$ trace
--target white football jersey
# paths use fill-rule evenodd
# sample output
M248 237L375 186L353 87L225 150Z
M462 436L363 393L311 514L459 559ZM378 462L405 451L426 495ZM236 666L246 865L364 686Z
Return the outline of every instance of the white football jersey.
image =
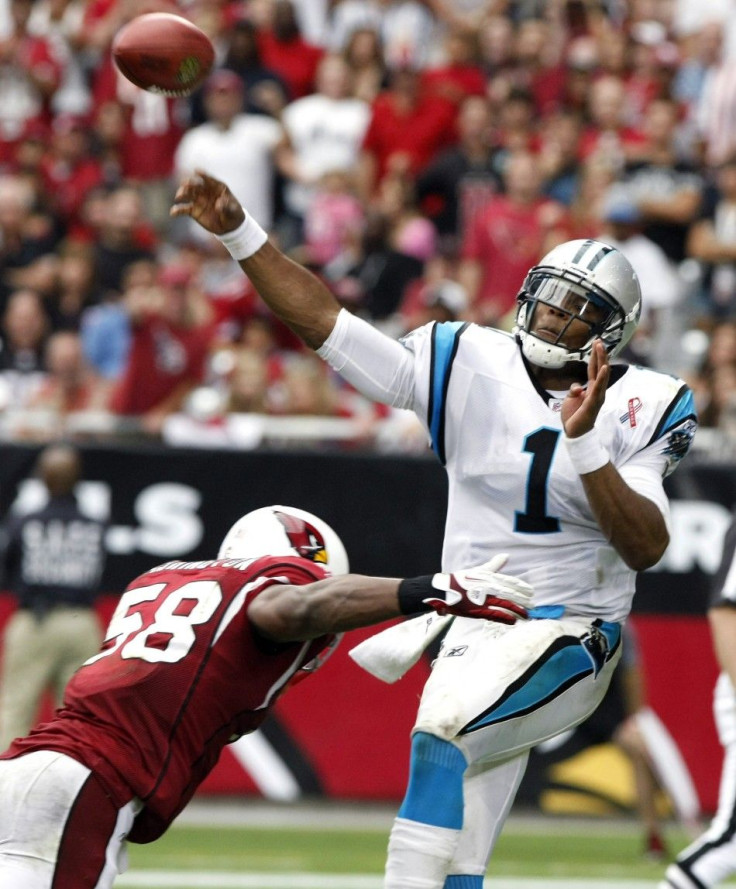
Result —
M452 570L480 564L501 551L510 553L504 572L521 577L535 588L535 605L562 605L568 613L621 621L630 612L636 577L606 540L591 512L579 474L574 470L562 441L561 402L534 384L515 338L501 331L457 322L424 326L401 340L414 356L414 409L426 426L434 450L449 475L449 498L443 554L443 569ZM656 479L665 477L687 451L697 426L692 394L683 381L642 367L613 366L610 386L595 425L614 465L633 489L642 470Z

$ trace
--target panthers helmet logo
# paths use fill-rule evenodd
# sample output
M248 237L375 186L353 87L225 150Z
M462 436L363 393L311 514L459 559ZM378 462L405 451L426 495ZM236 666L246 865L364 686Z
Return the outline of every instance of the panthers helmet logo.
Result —
M326 565L328 561L326 545L322 536L314 526L302 519L284 512L274 511L276 517L282 525L293 549L302 557L314 562Z

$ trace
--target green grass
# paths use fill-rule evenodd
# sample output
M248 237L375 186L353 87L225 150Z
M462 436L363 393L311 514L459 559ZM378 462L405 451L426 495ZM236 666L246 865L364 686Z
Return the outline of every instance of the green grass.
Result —
M162 839L149 846L129 846L131 869L149 870L263 872L381 874L384 866L387 835L385 830L323 830L287 827L263 829L251 827L208 827L174 826ZM535 877L623 879L649 879L655 886L664 869L663 864L647 862L641 858L641 834L636 824L616 823L612 829L594 821L566 823L552 819L530 822L509 822L498 844L489 875ZM671 830L667 838L673 853L684 847L687 838L678 831Z

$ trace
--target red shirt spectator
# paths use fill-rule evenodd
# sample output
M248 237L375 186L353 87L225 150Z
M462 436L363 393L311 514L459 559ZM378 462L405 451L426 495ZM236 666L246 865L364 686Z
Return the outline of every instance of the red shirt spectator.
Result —
M277 0L273 8L271 28L262 31L259 36L260 57L263 66L276 72L283 80L289 89L291 100L303 97L313 91L317 67L324 50L305 41L300 33L293 6L290 0Z
M421 90L418 73L409 69L394 71L390 88L379 95L373 106L371 119L363 143L361 162L361 187L366 198L372 195L378 182L389 172L416 175L440 150L456 142L455 120L456 110L454 105L446 99L428 95Z
M40 171L46 192L55 210L69 227L79 223L79 214L87 194L103 181L103 171L98 161L89 155L88 150L87 129L82 119L66 114L57 117L52 124L51 150L45 154L40 163Z
M173 267L162 272L160 288L144 288L128 293L127 304L133 323L133 338L127 367L111 398L111 408L116 414L140 416L148 431L158 433L167 415L180 409L187 395L202 380L212 332L209 317L205 322L198 310L203 304L191 288L189 275Z
M472 300L474 321L497 326L514 307L516 296L530 267L534 265L544 253L552 230L562 226L565 211L557 204L542 197L540 190L541 180L537 160L528 152L517 152L509 158L504 171L505 195L492 197L484 210L478 213L467 228L462 246L462 261L459 278Z
M449 32L444 44L446 61L443 65L425 70L422 76L422 84L427 93L442 96L459 106L467 96L474 95L484 96L486 92L486 79L481 69L477 56L475 39L470 32L460 29L456 29Z
M48 40L28 33L27 27L32 7L32 3L15 1L9 4L13 31L0 43L0 156L0 163L5 164L13 161L17 143L29 123L33 121L48 122L50 116L49 103L62 80L63 64Z
M173 157L184 130L185 122L185 100L168 98L138 88L122 76L108 57L98 73L94 85L93 93L95 107L99 109L107 102L119 102L125 110L126 128L119 143L119 158L123 177L137 182L147 182L170 177L173 172Z

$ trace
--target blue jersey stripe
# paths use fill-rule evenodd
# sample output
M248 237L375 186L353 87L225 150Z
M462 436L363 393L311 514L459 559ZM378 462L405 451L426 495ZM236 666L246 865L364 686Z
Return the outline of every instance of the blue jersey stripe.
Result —
M697 414L692 391L687 385L683 385L663 415L650 439L649 445L672 429L688 419L697 421Z
M446 396L452 364L457 350L460 337L468 325L464 322L444 322L435 324L432 333L432 350L430 370L430 393L428 413L428 422L433 450L444 465L445 462L444 425Z

